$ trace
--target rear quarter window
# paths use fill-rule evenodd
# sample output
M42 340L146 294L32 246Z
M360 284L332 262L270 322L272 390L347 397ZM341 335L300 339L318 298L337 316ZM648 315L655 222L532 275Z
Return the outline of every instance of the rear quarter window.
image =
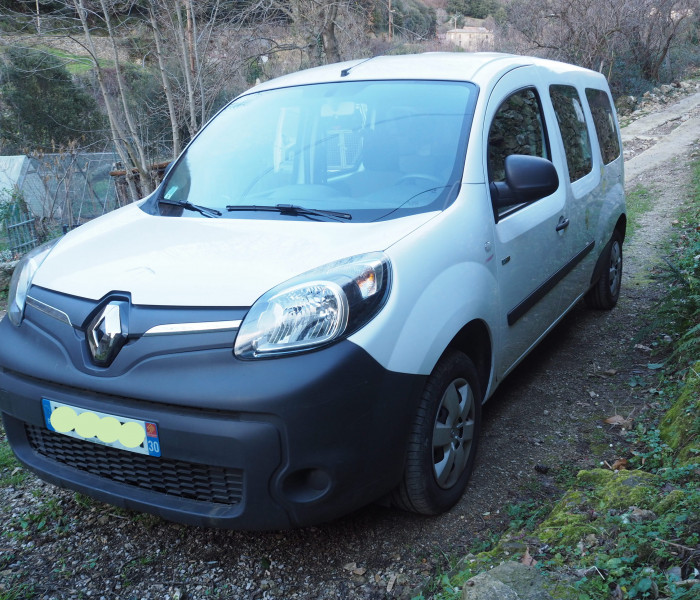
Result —
M565 151L570 180L572 182L578 180L592 171L592 155L590 141L582 103L576 88L564 85L552 85L550 89L550 95L559 126Z
M604 164L608 164L620 156L620 146L617 131L614 113L610 101L609 96L602 90L587 88L586 95L590 108Z

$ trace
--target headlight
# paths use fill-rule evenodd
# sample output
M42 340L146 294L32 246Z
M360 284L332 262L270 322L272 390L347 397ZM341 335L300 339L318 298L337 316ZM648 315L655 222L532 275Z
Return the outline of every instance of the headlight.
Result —
M357 330L371 320L383 305L389 290L390 263L382 253L371 253L353 257L329 264L296 277L272 289L257 300L244 319L235 341L234 352L238 358L247 359L275 356L307 350L328 344Z
M53 247L59 241L60 237L32 250L23 257L17 265L14 271L10 282L8 298L8 308L7 313L10 320L14 325L19 326L23 318L27 294L32 282L33 277L40 266L44 261Z

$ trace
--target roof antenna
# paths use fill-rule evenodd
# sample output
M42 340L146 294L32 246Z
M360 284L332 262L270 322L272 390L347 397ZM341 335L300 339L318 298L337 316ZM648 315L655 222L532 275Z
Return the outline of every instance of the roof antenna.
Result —
M348 67L342 70L341 71L340 75L341 77L345 77L349 74L352 69L371 60L376 57L370 57L368 58Z

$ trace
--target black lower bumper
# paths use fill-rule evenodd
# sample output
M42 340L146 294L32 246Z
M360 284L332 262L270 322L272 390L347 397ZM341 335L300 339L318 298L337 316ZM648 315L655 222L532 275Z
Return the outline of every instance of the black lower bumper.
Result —
M129 393L120 394L120 381L131 382L129 371L115 379L91 377L72 368L69 360L57 365L61 353L50 348L52 341L44 338L42 348L33 354L34 343L21 348L9 344L29 339L5 321L0 329L0 406L9 442L20 461L45 480L122 507L150 513L187 524L243 529L276 529L328 521L378 499L392 489L401 479L409 430L425 377L388 372L356 345L346 341L320 351L292 357L246 363L233 358L230 348L179 352L138 367L138 394L132 384L123 386ZM45 425L42 409L42 398L92 411L158 423L162 457L145 456L51 432ZM55 359L49 366L37 366L40 357ZM46 378L49 368L56 377Z

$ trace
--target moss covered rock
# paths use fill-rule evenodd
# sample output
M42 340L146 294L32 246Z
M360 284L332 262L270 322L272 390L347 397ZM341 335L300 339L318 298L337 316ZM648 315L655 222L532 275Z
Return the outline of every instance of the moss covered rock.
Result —
M638 470L624 471L615 471L599 469L588 471L581 471L577 477L578 482L584 485L589 484L594 487L589 493L594 509L600 510L609 509L616 509L623 510L633 506L646 509L651 508L658 499L658 493L655 487L658 482L658 477L650 473Z
M700 464L700 408L700 360L691 368L680 396L663 418L659 426L660 437L669 447L673 449L680 465Z
M555 545L575 546L590 536L598 536L605 527L600 518L610 510L625 511L633 507L644 509L653 509L658 503L658 476L640 471L614 471L597 469L589 471L581 471L577 477L577 488L568 491L537 530L534 535L543 542Z

